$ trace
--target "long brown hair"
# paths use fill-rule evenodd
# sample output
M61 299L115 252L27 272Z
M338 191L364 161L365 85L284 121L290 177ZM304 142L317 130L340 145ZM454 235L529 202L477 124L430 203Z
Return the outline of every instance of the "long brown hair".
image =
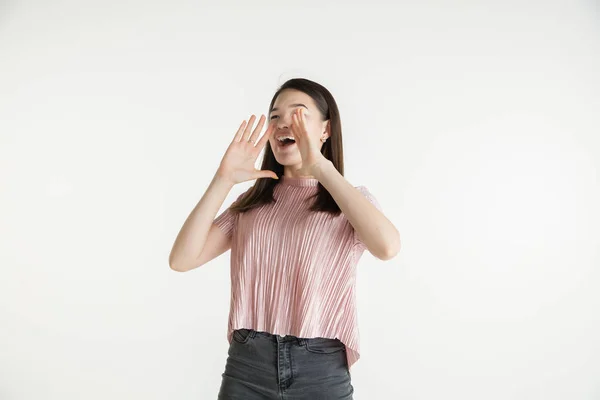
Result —
M340 116L338 108L334 98L328 90L320 84L304 78L295 78L287 81L277 90L272 99L269 108L269 115L277 98L282 91L289 89L301 91L311 97L315 103L323 121L329 120L330 128L330 138L322 145L321 152L333 165L342 176L344 176L342 132ZM237 212L244 212L264 204L276 201L273 196L274 188L281 181L271 178L259 178L252 187L247 190L244 195L232 204L230 210ZM334 215L338 215L341 211L339 207L325 187L319 181L317 193L310 198L315 198L310 208L311 211L322 211L329 212ZM284 166L278 163L275 158L269 142L266 142L261 169L274 171L280 178L284 172Z

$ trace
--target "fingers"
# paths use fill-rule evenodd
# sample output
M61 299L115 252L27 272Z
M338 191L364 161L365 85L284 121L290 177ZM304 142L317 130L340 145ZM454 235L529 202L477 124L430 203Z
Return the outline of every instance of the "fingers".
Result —
M251 116L247 123L246 123L245 119L236 134L235 141L239 142L243 140L247 141L249 136L249 132L250 132L256 118L255 115L251 115Z
M306 122L304 114L304 109L300 108L298 109L299 115L299 124L301 129L305 131L306 131Z
M252 128L256 119L256 115L252 115L247 123L245 119L240 126L234 138L234 142L250 142L254 145L259 136L266 121L266 117L262 114L260 118L257 125L253 131ZM268 129L263 136L256 146L257 147L263 146L275 127L275 123L269 123Z
M291 127L293 134L297 137L301 136L301 133L306 130L305 129L303 117L301 108L298 109L293 112L292 117L292 123Z
M256 147L258 150L262 150L271 135L274 132L276 125L275 119L269 123L269 124L266 131L261 138L257 144Z
M244 131L243 138L240 140L244 141L248 141L250 138L253 126L257 116L253 115L250 118L248 123Z
M244 120L240 126L234 137L234 141L237 142L241 141L242 135L246 126L246 121Z
M248 124L247 124L245 129L243 135L242 141L247 141L249 137L250 133L256 119L256 115L252 115L249 120Z
M262 130L263 127L266 120L266 117L263 114L259 120L258 124L252 133L252 134L248 139L248 141L252 142L254 144L258 138L259 135Z
M295 136L297 136L297 124L296 113L295 111L292 115L292 122L290 126L290 129Z
M257 170L255 174L254 178L258 179L259 178L268 178L279 179L275 172L268 170Z

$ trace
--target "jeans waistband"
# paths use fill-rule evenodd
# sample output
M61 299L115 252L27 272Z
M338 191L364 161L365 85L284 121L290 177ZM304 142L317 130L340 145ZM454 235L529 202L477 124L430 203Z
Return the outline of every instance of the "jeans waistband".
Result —
M281 343L286 342L296 342L300 345L304 345L306 341L306 338L301 338L291 335L287 335L283 336L266 332L258 331L250 329L250 334L249 332L250 337L254 338L256 336L262 336L270 339L275 342Z

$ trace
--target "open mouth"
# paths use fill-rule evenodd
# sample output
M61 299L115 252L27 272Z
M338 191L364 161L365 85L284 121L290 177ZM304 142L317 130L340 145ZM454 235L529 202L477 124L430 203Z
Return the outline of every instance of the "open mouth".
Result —
M281 148L289 147L290 146L294 144L295 144L295 140L293 138L289 137L283 137L285 138L281 138L277 139L278 145Z

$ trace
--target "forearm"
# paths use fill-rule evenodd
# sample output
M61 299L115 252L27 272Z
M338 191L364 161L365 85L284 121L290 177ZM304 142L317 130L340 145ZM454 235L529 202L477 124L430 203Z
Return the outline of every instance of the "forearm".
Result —
M223 179L216 173L204 194L187 218L179 232L172 248L169 258L169 263L172 269L177 265L185 265L198 257L203 249L211 226L219 210L233 186L233 184Z
M325 160L313 169L312 173L329 192L370 252L379 259L386 260L394 257L400 249L400 241L399 232L387 217L381 212L357 189L340 174L329 160Z

